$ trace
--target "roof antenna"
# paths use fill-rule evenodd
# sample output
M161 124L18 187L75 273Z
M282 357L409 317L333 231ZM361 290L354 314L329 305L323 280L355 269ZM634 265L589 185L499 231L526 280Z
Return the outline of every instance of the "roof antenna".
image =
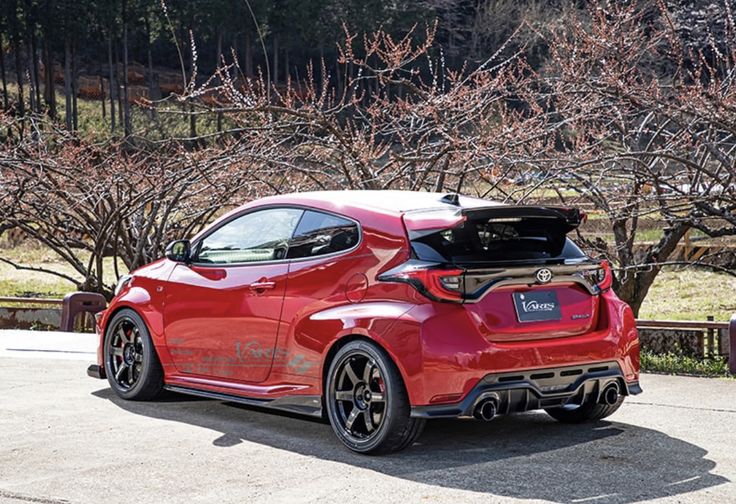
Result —
M449 204L455 206L460 206L459 201L459 194L455 193L446 193L440 200L441 202Z

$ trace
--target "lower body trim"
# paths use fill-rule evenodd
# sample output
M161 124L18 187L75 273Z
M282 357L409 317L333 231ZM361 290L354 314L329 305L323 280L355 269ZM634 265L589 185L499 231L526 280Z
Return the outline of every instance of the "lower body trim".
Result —
M322 404L321 397L316 395L301 395L287 396L271 399L250 398L241 396L185 387L166 385L165 389L173 392L203 397L218 400L283 411L321 418L322 416Z
M562 406L568 404L581 404L592 397L598 401L604 388L611 383L617 383L622 395L634 395L642 392L638 382L626 382L618 362L601 362L582 365L516 371L486 375L459 403L413 406L410 415L417 418L444 418L471 417L477 404L485 399L492 398L498 403L498 414L506 414Z

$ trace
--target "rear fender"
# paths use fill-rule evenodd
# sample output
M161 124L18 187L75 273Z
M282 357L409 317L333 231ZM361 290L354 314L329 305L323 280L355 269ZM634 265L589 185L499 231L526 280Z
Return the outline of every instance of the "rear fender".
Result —
M318 350L320 363L308 372L315 378L320 378L325 375L329 363L327 359L334 354L335 349L349 338L357 336L373 341L382 347L396 364L406 384L407 377L416 372L417 366L421 367L421 352L419 334L408 335L394 330L395 324L404 314L412 309L415 305L411 303L380 301L374 301L333 307L315 313L305 318L293 327L292 338L288 338L302 353Z
M604 302L600 303L601 307L609 313L600 313L607 321L609 329L612 333L621 335L619 361L627 381L638 381L640 370L640 345L635 317L633 311L628 304L621 300L612 290L608 290L602 296Z

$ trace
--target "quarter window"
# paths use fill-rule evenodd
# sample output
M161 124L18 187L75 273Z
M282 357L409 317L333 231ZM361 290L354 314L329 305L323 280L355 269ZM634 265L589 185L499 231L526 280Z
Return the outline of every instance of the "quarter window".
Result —
M274 208L254 212L241 216L226 224L204 238L199 247L196 262L212 264L227 264L257 262L284 259L287 253L289 239L293 234L304 212L300 209L290 208Z
M358 243L359 237L358 227L355 222L339 217L325 213L307 210L304 214L293 237L289 243L288 258L297 258L318 256L350 249Z

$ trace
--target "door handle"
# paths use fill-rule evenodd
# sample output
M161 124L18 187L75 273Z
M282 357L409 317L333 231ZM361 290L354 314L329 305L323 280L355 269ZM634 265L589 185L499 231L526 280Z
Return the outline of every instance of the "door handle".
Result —
M257 291L269 289L273 289L275 286L275 282L271 281L258 281L248 285L251 290Z

